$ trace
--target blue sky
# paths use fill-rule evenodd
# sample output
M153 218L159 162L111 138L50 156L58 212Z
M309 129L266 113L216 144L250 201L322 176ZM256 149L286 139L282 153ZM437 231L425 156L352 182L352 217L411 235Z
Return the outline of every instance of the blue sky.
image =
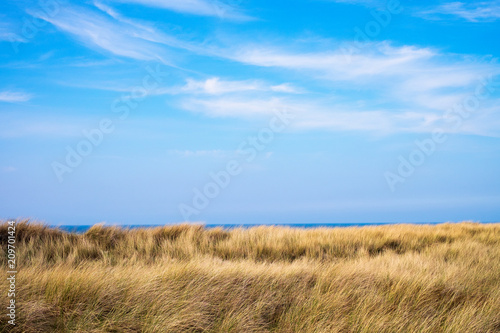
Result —
M430 222L467 220L500 221L500 70L500 1L463 2L439 1L316 0L312 1L111 0L89 1L46 0L38 1L2 1L0 30L0 218L29 217L53 224L91 224L101 222L132 224L172 223L187 220L211 223L408 222Z

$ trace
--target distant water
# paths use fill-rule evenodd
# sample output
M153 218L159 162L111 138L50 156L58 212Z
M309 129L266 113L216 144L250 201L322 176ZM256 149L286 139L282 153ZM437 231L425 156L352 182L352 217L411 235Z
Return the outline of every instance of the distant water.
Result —
M280 226L296 228L304 228L306 229L323 227L332 228L358 227L367 226L390 225L400 224L402 223L311 223L297 224L292 224L203 224L207 228L212 228L221 227L226 229L243 228L247 228L259 226ZM83 233L87 231L92 225L80 225L76 226L72 225L62 225L60 226L54 226L68 232ZM165 225L118 225L119 227L132 229L139 228L153 228ZM404 224L427 225L433 225L440 224L443 222L427 222L425 223L406 223Z

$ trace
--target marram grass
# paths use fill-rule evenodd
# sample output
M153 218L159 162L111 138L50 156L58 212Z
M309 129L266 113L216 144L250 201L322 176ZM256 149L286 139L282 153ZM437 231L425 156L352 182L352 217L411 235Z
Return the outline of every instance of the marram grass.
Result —
M500 224L461 223L432 226L401 225L341 228L296 229L283 227L260 227L230 230L206 229L201 226L181 225L129 230L97 225L80 236L26 221L17 223L17 315L15 328L8 324L5 314L1 314L0 331L6 332L319 332L500 332ZM7 255L2 252L2 290L6 290ZM0 226L2 248L6 248L7 225L4 221ZM7 309L7 294L3 291L1 309Z

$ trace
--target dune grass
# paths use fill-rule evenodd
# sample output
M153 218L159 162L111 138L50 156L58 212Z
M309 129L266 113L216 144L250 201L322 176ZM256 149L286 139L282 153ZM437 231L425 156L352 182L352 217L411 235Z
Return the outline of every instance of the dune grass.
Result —
M399 225L370 227L299 229L280 227L258 227L247 229L208 229L194 225L181 225L129 230L99 225L94 226L84 234L72 234L38 224L24 221L17 224L17 258L18 262L17 287L17 325L13 328L2 313L0 329L4 332L500 332L500 224L461 223L432 226ZM2 290L6 290L7 256L2 250ZM0 240L5 250L7 225L4 221L0 226ZM1 308L7 308L7 296L3 295Z

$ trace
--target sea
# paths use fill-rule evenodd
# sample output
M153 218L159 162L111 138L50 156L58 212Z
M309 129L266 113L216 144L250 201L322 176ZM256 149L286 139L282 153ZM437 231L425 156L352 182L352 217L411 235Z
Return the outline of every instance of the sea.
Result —
M207 228L215 228L220 227L225 229L244 228L248 228L262 226L275 226L306 229L317 228L335 228L358 227L373 226L402 224L425 225L436 225L444 223L442 222L419 222L397 223L392 223L382 222L380 223L306 223L300 224L294 223L286 224L200 224ZM57 226L52 226L68 232L77 233L84 233L93 226L91 225L59 225ZM125 229L148 228L152 228L164 226L169 226L168 225L105 225L106 226L117 226Z

